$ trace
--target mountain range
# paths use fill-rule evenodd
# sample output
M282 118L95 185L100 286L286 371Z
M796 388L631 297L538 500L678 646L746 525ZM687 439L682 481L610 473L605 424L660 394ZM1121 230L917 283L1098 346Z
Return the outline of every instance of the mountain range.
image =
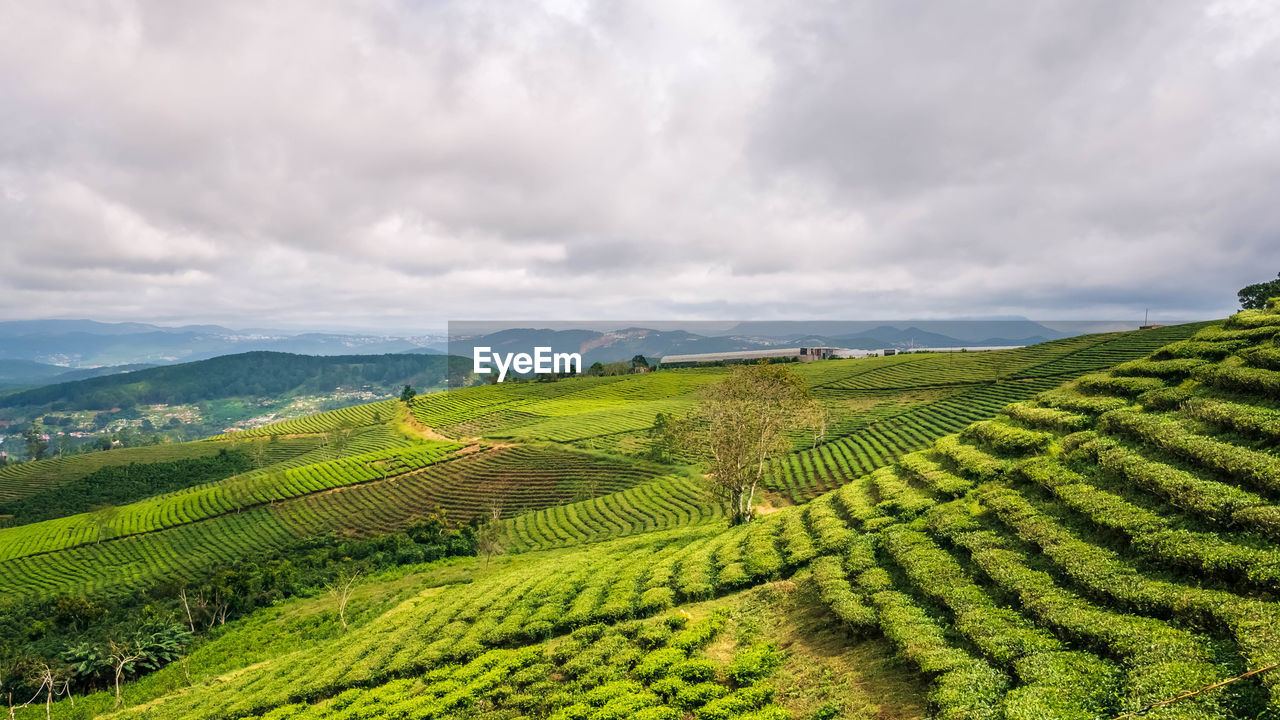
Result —
M638 354L657 359L665 355L803 346L824 346L856 349L1024 345L1104 329L1084 326L1062 329L1024 319L1005 320L929 320L891 323L860 321L784 321L721 323L654 323L664 329L640 326L613 328L601 323L529 323L524 327L491 323L451 326L450 333L411 335L287 331L264 329L237 330L215 325L187 325L171 327L142 323L105 323L87 320L0 321L0 388L43 385L126 371L254 351L266 351L319 356L350 355L380 355L397 353L470 355L474 346L488 346L500 352L526 352L537 346L548 346L562 352L580 352L585 364L626 360Z

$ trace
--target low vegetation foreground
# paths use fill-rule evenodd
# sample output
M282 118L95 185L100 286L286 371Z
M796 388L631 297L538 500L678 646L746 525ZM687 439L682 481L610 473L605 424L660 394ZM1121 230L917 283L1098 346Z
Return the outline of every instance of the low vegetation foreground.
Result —
M14 718L526 718L585 719L856 718L1280 718L1280 443L1280 313L1273 303L1220 322L1078 337L1011 350L820 361L759 371L718 367L493 385L355 406L186 443L111 450L0 467L0 690ZM775 426L768 422L772 407L789 410Z

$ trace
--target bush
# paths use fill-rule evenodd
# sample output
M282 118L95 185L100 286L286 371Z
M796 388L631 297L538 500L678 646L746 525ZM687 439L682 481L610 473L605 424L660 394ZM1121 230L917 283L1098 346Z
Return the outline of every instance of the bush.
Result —
M1039 407L1024 402L1010 404L1004 408L1002 412L1018 422L1028 426L1048 429L1060 432L1073 432L1086 429L1092 424L1088 416L1048 407Z
M748 685L769 675L781 664L782 659L775 646L769 643L764 643L755 645L736 656L725 672L727 679L740 686Z
M974 447L962 444L956 435L942 437L936 442L934 447L935 451L951 460L964 473L980 480L993 480L1003 476L1007 463Z
M813 580L818 587L820 599L847 627L856 632L862 633L874 630L876 626L876 616L874 610L865 604L861 595L855 592L845 578L844 571L839 559L831 556L824 556L815 559L811 564Z
M1193 398L1184 405L1183 412L1189 417L1209 423L1250 438L1267 440L1273 442L1280 442L1280 412L1271 409L1205 398Z
M1161 360L1139 359L1120 364L1112 369L1113 374L1123 376L1148 377L1160 378L1166 380L1181 380L1189 377L1192 371L1206 362L1203 358L1176 358Z
M703 682L695 684L682 683L677 688L671 704L680 709L687 711L692 711L711 701L725 696L728 692L725 687L713 682Z
M773 700L774 691L771 686L761 684L740 689L723 697L710 701L694 712L694 716L699 720L734 720L754 710L761 708Z
M717 671L716 666L708 660L701 658L687 658L671 666L669 673L688 683L712 682L716 679Z
M1270 370L1238 366L1217 365L1199 368L1194 374L1194 378L1206 384L1236 392L1261 394L1271 398L1280 398L1280 373Z
M727 612L720 609L704 620L691 624L686 628L678 633L671 641L671 646L689 652L702 647L709 643L723 627L727 619Z
M1085 375L1076 380L1075 387L1089 394L1118 396L1132 398L1149 391L1165 387L1165 383L1161 380L1155 378L1135 377L1120 377L1104 374Z
M1190 432L1175 421L1133 411L1113 411L1102 416L1099 423L1102 429L1151 445L1192 463L1265 491L1280 493L1280 458Z
M1122 398L1103 396L1094 396L1081 394L1069 387L1043 392L1036 396L1038 401L1048 406L1076 412L1095 415L1127 406L1128 402Z
M1002 422L990 420L976 422L965 428L961 433L962 438L982 445L1000 454L1023 455L1043 451L1054 438L1051 434L1021 428Z
M640 660L631 673L642 681L651 682L667 676L673 667L687 658L687 652L678 648L668 647L651 651Z
M940 494L954 496L962 494L972 487L973 483L946 471L937 463L929 459L925 453L912 453L899 458L898 467L904 472L913 477L918 478L921 482Z

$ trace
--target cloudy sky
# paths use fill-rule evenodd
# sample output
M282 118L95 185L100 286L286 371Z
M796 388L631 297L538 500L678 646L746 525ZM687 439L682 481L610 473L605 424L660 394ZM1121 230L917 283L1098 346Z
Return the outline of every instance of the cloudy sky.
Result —
M1275 3L1082 0L1047 2L573 2L80 2L0 0L0 319L64 317L285 327L425 328L458 318L884 318L1017 315L1052 318L1207 317L1231 312L1236 288L1280 272L1280 11Z

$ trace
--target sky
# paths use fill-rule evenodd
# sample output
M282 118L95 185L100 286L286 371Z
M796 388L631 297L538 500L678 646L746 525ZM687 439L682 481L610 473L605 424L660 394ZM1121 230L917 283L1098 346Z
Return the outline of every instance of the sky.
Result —
M1239 286L1276 277L1280 261L1280 4L1242 1L792 2L649 0L642 2L184 2L0 1L0 319L75 318L268 327L410 330L458 319L824 319L986 317L1081 318L1212 318L1231 313Z

